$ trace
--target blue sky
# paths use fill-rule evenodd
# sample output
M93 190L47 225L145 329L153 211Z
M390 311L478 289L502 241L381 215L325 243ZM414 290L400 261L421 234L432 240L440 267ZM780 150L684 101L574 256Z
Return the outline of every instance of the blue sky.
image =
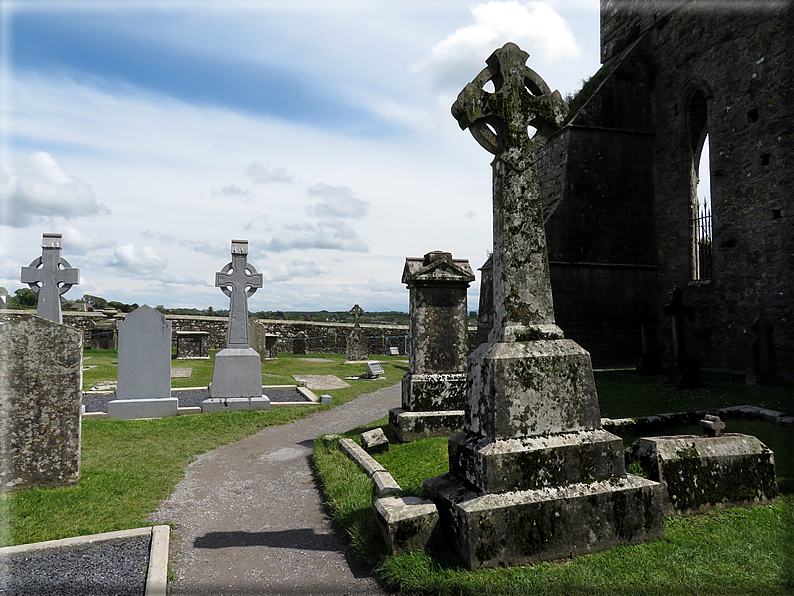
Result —
M565 96L598 69L598 0L552 0L548 2L374 1L102 1L2 1L0 200L0 284L12 292L19 287L20 268L39 256L42 232L64 234L64 257L81 270L81 284L69 290L68 299L91 293L120 301L198 308L227 308L227 298L213 285L215 272L229 262L231 238L249 239L249 260L263 275L265 285L250 299L250 310L347 310L356 302L366 310L408 310L407 289L399 282L405 258L443 249L480 267L491 244L491 157L465 132L461 132L448 111L458 92L481 70L490 52L511 40L532 54L528 64ZM469 292L470 310L477 307L479 277Z

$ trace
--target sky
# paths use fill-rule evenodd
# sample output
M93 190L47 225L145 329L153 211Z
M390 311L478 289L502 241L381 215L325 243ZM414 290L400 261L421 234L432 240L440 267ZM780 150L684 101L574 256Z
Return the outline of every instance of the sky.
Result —
M182 308L228 308L228 299L214 284L215 273L229 263L231 239L249 241L249 263L263 274L264 285L249 300L249 310L348 310L357 303L366 311L408 310L408 291L400 281L405 259L441 249L468 261L478 275L468 292L469 310L478 310L479 271L492 245L491 156L455 122L449 110L459 91L481 71L490 53L510 40L531 54L527 64L565 97L599 68L599 0L549 0L545 2L474 2L454 0L309 0L13 1L0 0L0 284L11 293L22 287L19 271L41 255L42 233L63 233L63 258L80 270L80 282L63 296L73 300L89 294L123 302Z

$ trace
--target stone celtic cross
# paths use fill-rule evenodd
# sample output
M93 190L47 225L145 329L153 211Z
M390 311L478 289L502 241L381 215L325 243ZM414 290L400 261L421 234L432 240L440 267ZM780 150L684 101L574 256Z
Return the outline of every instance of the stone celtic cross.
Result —
M231 248L232 260L221 271L216 273L215 286L221 288L225 295L231 297L227 338L227 348L249 348L248 322L248 312L247 299L259 288L263 287L262 274L258 273L251 264L247 263L248 245L248 240L232 240Z
M508 43L486 59L487 67L462 90L452 108L452 113L463 130L468 129L481 146L496 156L493 162L493 210L494 214L493 255L494 326L489 338L490 342L561 338L562 333L555 323L542 210L535 164L538 150L562 123L567 112L567 105L557 91L552 92L542 78L525 64L529 55L513 43ZM494 83L494 93L485 91L484 87L490 80ZM536 129L531 137L529 127Z
M360 319L364 312L364 310L357 304L349 311L354 317L354 327L360 327Z
M31 289L39 295L37 310L37 316L62 324L62 314L60 302L60 296L66 292L74 285L79 284L79 269L71 267L68 261L60 256L62 247L62 234L52 234L44 233L42 241L42 256L31 262L30 266L22 268L20 281L29 285Z

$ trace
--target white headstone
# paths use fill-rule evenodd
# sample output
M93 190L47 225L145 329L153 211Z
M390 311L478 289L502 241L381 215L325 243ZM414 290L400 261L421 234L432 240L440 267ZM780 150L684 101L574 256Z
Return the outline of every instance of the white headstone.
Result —
M130 313L119 324L118 371L118 381L116 394L118 399L171 398L171 342L172 322L166 320L164 315L151 307L144 305Z

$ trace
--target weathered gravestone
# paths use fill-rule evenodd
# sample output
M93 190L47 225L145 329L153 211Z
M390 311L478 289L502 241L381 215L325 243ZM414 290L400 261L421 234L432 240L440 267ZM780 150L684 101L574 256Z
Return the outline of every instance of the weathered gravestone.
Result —
M752 324L752 330L755 337L752 348L753 355L752 368L752 373L746 377L747 384L758 385L768 385L777 383L777 373L776 350L773 335L774 327L762 310Z
M62 234L44 233L42 241L42 256L32 261L29 267L22 267L21 282L29 285L32 291L38 294L37 316L59 323L62 323L62 315L60 297L74 285L79 284L79 269L72 268L67 260L61 257L62 243Z
M451 110L462 128L468 128L483 147L496 155L493 164L494 239L493 266L494 325L487 343L480 345L469 358L465 429L449 439L450 473L424 481L424 489L437 505L444 531L467 567L514 565L587 553L624 542L637 542L663 535L660 484L625 473L622 440L601 428L600 415L589 353L566 338L555 323L542 214L535 164L537 150L561 123L568 108L556 90L553 94L543 80L524 64L529 55L510 42L489 57L486 68L461 93ZM482 89L488 81L494 81L494 93ZM530 126L538 131L531 138L527 132Z
M171 344L172 322L166 320L165 315L148 306L144 305L128 314L119 324L118 370L116 394L116 399L108 402L108 417L118 419L158 418L168 416L176 416L178 412L178 399L171 396Z
M232 240L231 249L232 261L216 274L215 284L230 298L229 320L227 334L227 346L216 354L213 371L213 378L210 387L210 398L202 402L202 411L247 410L266 410L270 408L270 400L262 394L262 377L260 355L249 346L249 329L247 300L257 289L262 287L262 275L256 272L255 268L247 262L248 246L247 240Z
M402 407L389 410L390 428L401 442L432 436L448 436L460 430L463 426L466 391L466 359L468 355L467 297L466 290L475 277L467 260L453 259L451 253L436 251L427 254L422 258L407 258L402 279L409 289L409 372L402 378Z
M118 320L110 319L112 320L104 320L97 322L91 321L89 328L89 344L91 349L104 350L114 350L118 349Z
M261 360L277 360L277 355L276 344L278 337L273 334L268 334L265 326L261 321L255 320L250 324L250 335L251 333L250 343L251 347L259 353Z
M686 323L685 318L694 315L694 308L690 305L685 305L683 301L683 292L680 288L676 287L670 291L670 302L664 306L664 312L671 317L673 357L669 364L667 372L667 384L681 388L697 388L702 386L699 368L697 359L688 355L686 345Z
M74 484L78 481L80 470L82 385L82 331L32 315L26 315L0 325L0 440L0 488L3 492L16 489Z
M360 318L364 311L357 303L350 311L354 318L354 326L347 339L345 363L362 362L368 360L368 344L366 335L360 325Z
M480 269L481 273L481 278L477 327L477 345L487 343L490 332L493 327L493 255L491 254Z
M192 360L209 359L209 332L203 331L186 330L175 332L177 349L176 360Z

